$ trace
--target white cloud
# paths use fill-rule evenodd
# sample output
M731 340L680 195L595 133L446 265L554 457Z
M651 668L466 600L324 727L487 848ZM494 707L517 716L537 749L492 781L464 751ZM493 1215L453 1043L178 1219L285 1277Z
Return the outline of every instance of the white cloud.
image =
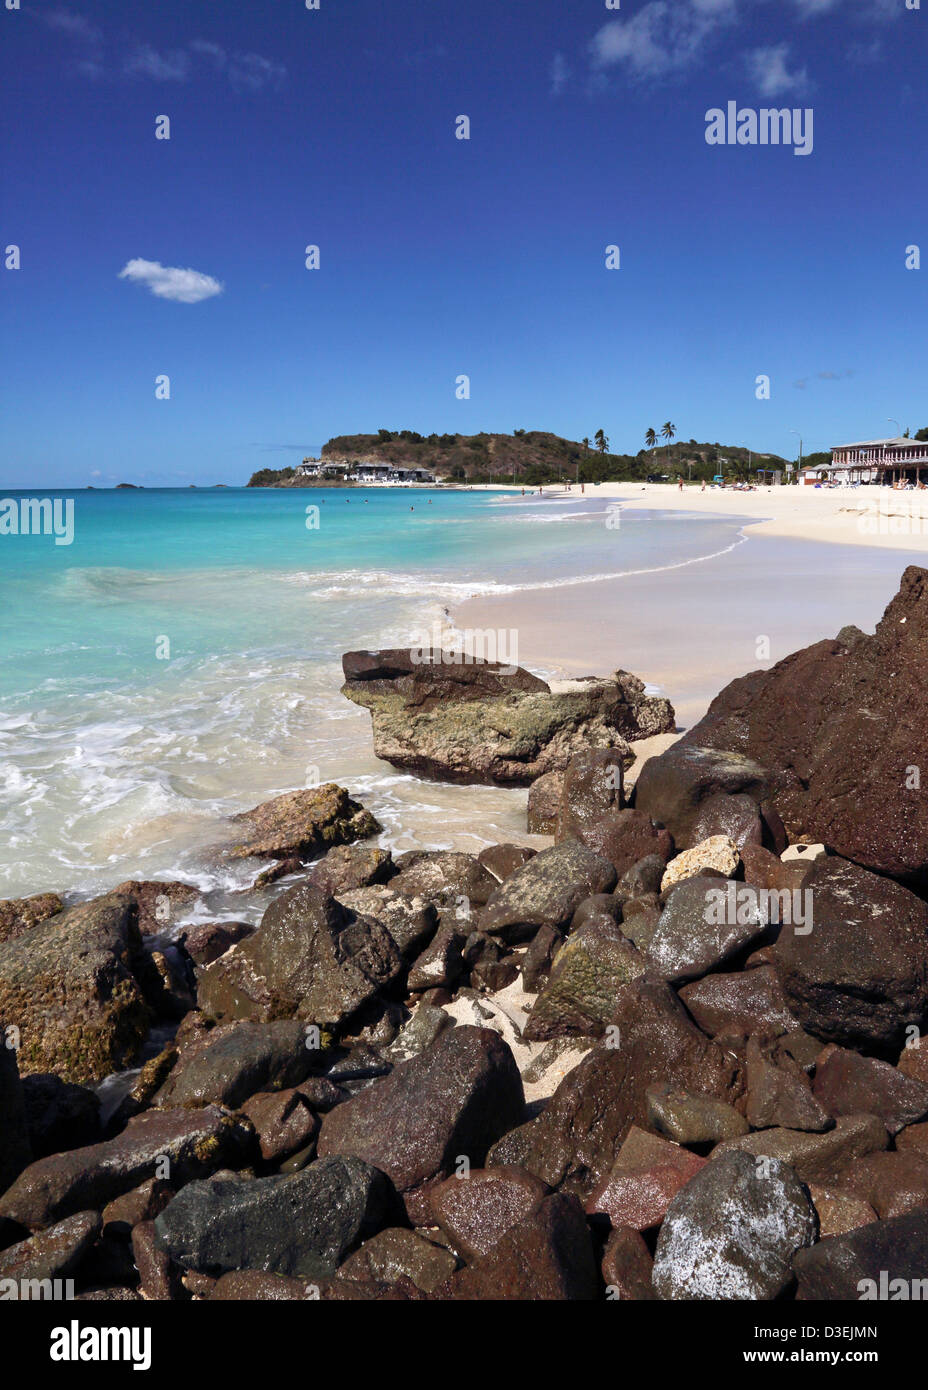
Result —
M286 76L286 67L254 53L231 56L228 68L229 83L237 90L259 91L268 86L278 89Z
M164 266L160 263L137 258L129 261L119 274L119 278L146 285L154 296L178 302L192 304L215 296L223 292L224 286L215 278L195 270Z
M762 96L773 97L792 92L799 92L807 88L809 84L807 69L790 73L787 66L789 47L786 43L753 50L746 55L749 70Z
M96 79L104 75L103 31L82 15L63 9L57 9L39 16L46 27L70 39L79 55L76 60L76 69L85 76Z
M139 75L165 81L185 81L189 75L191 63L189 53L182 49L164 53L160 53L149 45L139 45L125 61L124 70L125 75Z
M594 37L591 47L593 66L600 69L622 65L635 78L653 77L687 69L700 61L707 45L721 28L729 26L738 17L734 0L675 0L672 5L665 0L652 0L631 18L613 20L602 26Z

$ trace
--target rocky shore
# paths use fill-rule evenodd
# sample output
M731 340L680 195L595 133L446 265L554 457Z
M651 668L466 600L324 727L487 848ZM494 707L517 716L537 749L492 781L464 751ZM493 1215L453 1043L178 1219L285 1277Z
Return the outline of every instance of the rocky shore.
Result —
M928 826L921 780L928 707L921 676L928 650L928 571L910 567L873 637L851 628L725 688L701 723L642 764L635 744L674 731L674 710L625 671L559 691L520 668L444 661L441 652L350 652L344 657L345 696L370 710L376 755L421 777L527 787L527 828L551 838L546 849L496 843L476 855L439 850L395 855L371 842L381 829L372 814L336 784L291 792L238 817L228 855L254 862L257 887L282 879L259 924L197 920L197 891L184 883L125 882L103 897L75 904L48 892L0 906L0 1282L72 1279L77 1300L858 1300L888 1280L910 1285L928 1273Z

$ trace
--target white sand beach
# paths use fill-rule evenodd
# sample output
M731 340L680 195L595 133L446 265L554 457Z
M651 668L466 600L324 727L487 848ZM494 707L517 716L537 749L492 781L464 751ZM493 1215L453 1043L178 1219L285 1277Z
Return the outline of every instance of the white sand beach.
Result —
M583 495L621 508L616 534L618 556L621 552L621 515L628 511L672 512L700 517L723 515L743 521L742 542L727 553L680 566L556 588L470 599L451 614L459 629L512 629L517 633L519 664L569 677L602 674L619 667L636 673L673 700L681 728L699 719L714 696L730 679L773 664L795 649L834 635L847 623L871 630L897 589L902 570L909 564L925 564L928 553L928 494L877 489L766 488L751 492L631 483L588 484ZM571 489L545 489L543 495L553 503L580 496L576 485Z

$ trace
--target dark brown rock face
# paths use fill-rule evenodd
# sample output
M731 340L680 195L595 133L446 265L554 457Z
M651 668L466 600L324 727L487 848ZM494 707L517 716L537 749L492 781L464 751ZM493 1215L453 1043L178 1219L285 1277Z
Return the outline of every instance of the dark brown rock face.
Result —
M799 1283L798 1297L804 1300L827 1301L851 1301L914 1297L913 1288L925 1290L925 1252L928 1247L928 1207L900 1217L867 1225L842 1235L837 1235L796 1253L793 1266Z
M491 1161L516 1162L553 1187L564 1187L585 1197L610 1172L632 1125L648 1126L648 1088L663 1082L725 1101L736 1099L741 1088L738 1063L697 1029L667 984L650 976L645 976L618 989L613 1031L567 1074L540 1115L496 1147L506 1153L505 1159L491 1155Z
M520 1168L501 1165L484 1169L472 1169L466 1176L449 1178L432 1189L430 1199L433 1219L446 1234L455 1250L465 1259L474 1259L487 1255L507 1231L535 1210L550 1189L538 1179Z
M488 1254L476 1260L437 1288L431 1297L435 1299L498 1300L592 1300L599 1296L599 1285L589 1230L577 1197L565 1194L553 1194L543 1198L533 1211L505 1233Z
M404 1199L412 1221L430 1221L429 1189L450 1174L463 1157L480 1167L492 1142L522 1119L524 1102L521 1079L511 1052L497 1032L467 1026L446 1029L429 1049L396 1066L392 1072L329 1112L324 1118L317 1147L320 1156L351 1155L364 1159L387 1174Z
M566 930L579 903L591 895L608 891L615 887L616 874L610 863L575 841L569 841L541 852L493 890L479 919L480 930L512 942L530 939L542 925Z
M565 771L555 833L556 840L579 838L582 830L592 825L604 814L622 809L623 802L624 768L625 746L613 749L597 748L583 750L572 757Z
M623 741L672 729L675 717L668 701L647 697L643 683L625 671L604 679L578 682L575 688L555 695L542 681L517 668L477 660L442 662L440 652L430 651L348 654L343 695L371 711L375 754L398 767L444 781L524 786L550 771L563 770L574 754L588 748L616 747L628 762L632 756Z
M709 746L693 736L692 732L658 756L650 758L641 769L636 785L635 807L669 829L678 852L698 843L694 833L706 804L717 805L716 799L721 792L733 796L744 794L760 804L770 794L770 779L765 767L734 744L724 745L716 742Z
M120 1135L106 1142L44 1158L30 1165L0 1199L0 1214L29 1228L41 1228L84 1209L102 1209L106 1204L158 1174L159 1163L167 1160L173 1182L182 1183L243 1160L250 1150L253 1136L240 1121L211 1105L201 1110L153 1110L134 1118Z
M162 1107L197 1107L213 1103L235 1108L259 1091L295 1086L307 1077L319 1055L306 1047L305 1027L299 1022L283 1020L266 1024L242 1021L221 1025L186 1047L164 1085L155 1098L155 1104Z
M0 1192L5 1191L32 1158L23 1091L17 1065L16 1052L5 1044L5 1027L0 1022Z
M17 1026L20 1036L18 1059L20 1073L53 1072L70 1082L97 1080L134 1063L148 1030L150 1014L134 972L143 960L135 903L126 896L113 894L78 905L34 926L13 939L0 943L0 1018Z
M924 675L928 635L928 570L911 566L904 571L900 588L871 637L852 629L788 656L768 671L756 672L731 683L716 697L704 719L685 735L681 745L728 750L757 760L770 770L777 807L789 830L804 834L872 870L915 883L928 881L928 800L911 775L921 762L928 719Z
M773 961L792 1011L806 1030L825 1041L870 1051L898 1048L907 1040L906 1029L913 1024L920 1029L928 1012L928 906L918 897L890 879L879 877L844 859L828 858L816 861L804 880L803 893L809 895L813 910L811 930L785 926L773 950Z
M198 988L201 1010L222 1019L247 1018L262 1021L294 1017L319 1025L338 1025L398 977L403 965L396 945L388 931L375 919L357 916L310 884L303 883L286 892L267 908L258 931L199 973Z
M868 1113L878 1115L891 1134L928 1117L928 1085L907 1076L889 1063L840 1048L829 1048L817 1065L813 1089L816 1097L833 1116Z
M638 862L657 855L665 865L673 853L673 840L668 830L657 828L645 813L632 807L607 813L580 828L577 837L590 849L612 863L618 875L625 875Z
M760 1035L777 1036L790 1032L798 1026L798 1019L791 1013L777 975L772 966L760 966L754 969L728 974L711 974L681 989L680 997L700 1027L711 1036L722 1034L748 1034L754 1032Z

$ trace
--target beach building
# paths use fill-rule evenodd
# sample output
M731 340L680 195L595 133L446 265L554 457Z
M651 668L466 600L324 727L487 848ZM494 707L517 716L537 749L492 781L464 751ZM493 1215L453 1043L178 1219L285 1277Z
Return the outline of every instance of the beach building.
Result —
M429 470L419 467L401 468L387 463L372 461L352 464L349 460L335 461L307 458L295 470L298 477L384 485L435 484L437 479Z
M802 480L806 484L818 482L855 483L890 485L905 482L918 485L924 481L928 484L928 442L902 437L895 437L847 444L832 447L832 464L804 470Z

